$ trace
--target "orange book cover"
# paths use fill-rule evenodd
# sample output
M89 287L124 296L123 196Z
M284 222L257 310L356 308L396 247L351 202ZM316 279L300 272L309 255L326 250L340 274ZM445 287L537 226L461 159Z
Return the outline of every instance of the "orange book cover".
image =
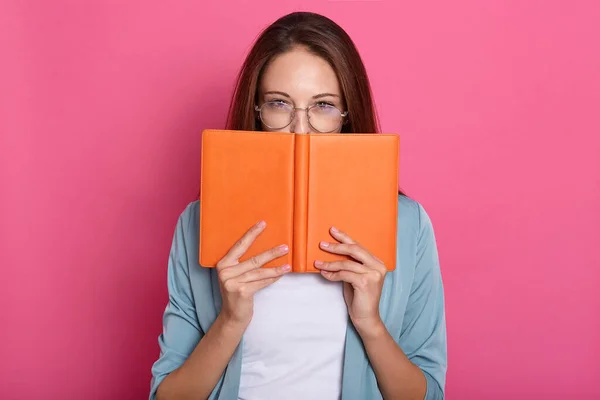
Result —
M396 268L396 257L399 137L394 134L322 134L303 134L276 132L219 130L205 130L202 134L200 201L199 264L206 267L213 267L252 225L264 219L268 225L240 261L281 244L287 244L290 249L288 254L266 264L269 267L290 263L293 272L319 272L314 266L314 260L332 261L345 257L322 251L319 246L320 241L335 241L328 232L332 225L345 232L384 262L389 271Z

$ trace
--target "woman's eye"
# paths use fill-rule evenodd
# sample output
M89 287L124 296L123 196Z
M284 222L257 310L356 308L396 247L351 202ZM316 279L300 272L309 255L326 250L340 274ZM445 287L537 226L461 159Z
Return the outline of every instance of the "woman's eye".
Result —
M283 100L270 100L269 103L271 106L276 107L284 107L288 106L288 103Z
M322 102L317 102L316 105L321 108L326 108L335 107L332 103L321 101Z

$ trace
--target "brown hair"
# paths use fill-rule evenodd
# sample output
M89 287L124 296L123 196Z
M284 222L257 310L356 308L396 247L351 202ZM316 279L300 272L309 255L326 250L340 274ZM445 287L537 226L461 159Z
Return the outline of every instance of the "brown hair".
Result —
M278 55L286 52L296 46L301 46L326 60L332 66L338 77L346 106L349 113L347 122L342 128L342 132L375 133L380 131L366 70L355 46L348 34L338 25L327 17L309 12L295 12L280 18L262 32L247 56L238 75L227 119L227 128L237 130L261 130L254 108L256 103L257 89L263 72L267 64Z
M311 12L294 12L280 18L262 31L247 56L238 75L227 117L226 128L234 130L261 130L260 122L256 115L254 107L257 100L259 82L267 64L277 56L290 50L296 46L300 46L321 57L331 65L339 80L348 115L348 119L342 128L342 133L380 133L380 128L367 73L359 53L349 35L337 24L327 17Z

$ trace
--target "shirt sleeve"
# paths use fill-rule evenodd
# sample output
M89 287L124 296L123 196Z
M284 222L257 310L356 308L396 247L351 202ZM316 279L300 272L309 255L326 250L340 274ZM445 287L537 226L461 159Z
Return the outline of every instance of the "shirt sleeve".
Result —
M425 400L444 400L444 393L447 365L446 327L443 285L435 236L431 221L423 207L419 204L419 224L417 244L415 273L400 337L399 344L409 359L422 370L426 378L427 386Z
M194 304L189 273L188 250L186 243L188 232L190 232L192 219L190 206L187 207L178 220L174 234L168 260L167 278L168 300L163 316L163 329L158 338L160 353L151 370L152 375L149 399L155 400L157 388L167 375L182 365L194 349L204 334L199 324Z

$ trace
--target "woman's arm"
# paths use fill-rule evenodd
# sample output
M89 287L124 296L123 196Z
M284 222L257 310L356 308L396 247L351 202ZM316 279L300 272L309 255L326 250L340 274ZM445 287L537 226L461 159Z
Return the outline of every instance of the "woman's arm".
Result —
M427 383L424 375L421 369L411 362L390 334L382 323L365 331L358 331L366 350L367 354L377 378L378 385L384 399L418 400L422 400L426 398Z
M282 256L289 250L284 246L268 250L243 262L238 262L266 226L260 223L249 229L216 266L222 298L222 310L206 333L199 324L190 277L190 268L202 268L196 264L197 251L196 236L192 233L197 231L197 216L189 205L178 221L171 248L168 265L168 287L169 301L163 315L163 333L159 336L160 358L153 364L150 400L191 399L204 399L208 398L225 370L251 319L253 308L253 296L256 291L274 282L285 273L289 272L289 268L260 268L266 263Z
M442 400L444 396L445 377L447 366L447 352L443 286L442 281L436 244L431 221L423 208L419 206L420 223L415 274L399 340L397 341L389 334L383 323L372 325L371 329L359 331L377 378L380 389L385 399L395 399Z
M204 399L208 398L223 372L241 339L245 328L233 323L229 323L219 316L215 321L187 359L181 366L165 377L156 392L156 400L184 399Z
M189 262L193 256L193 248L188 232L194 232L195 210L190 204L180 216L175 230L168 260L167 279L168 302L163 315L163 329L158 339L161 354L152 367L152 378L149 399L154 400L176 398L207 398L216 384L239 340L240 335L218 317L210 329L205 333L198 322L190 280ZM221 342L222 347L217 346Z
M415 271L399 338L393 338L387 330L379 315L379 302L386 272L384 264L344 233L332 228L332 236L342 243L322 243L320 248L331 253L350 255L355 261L344 260L329 262L316 261L315 266L322 270L323 277L333 281L344 281L344 293L352 323L361 337L368 357L375 373L380 391L385 399L412 400L440 400L444 398L444 391L446 368L446 334L443 289L436 244L430 219L419 204L419 225L417 242Z

